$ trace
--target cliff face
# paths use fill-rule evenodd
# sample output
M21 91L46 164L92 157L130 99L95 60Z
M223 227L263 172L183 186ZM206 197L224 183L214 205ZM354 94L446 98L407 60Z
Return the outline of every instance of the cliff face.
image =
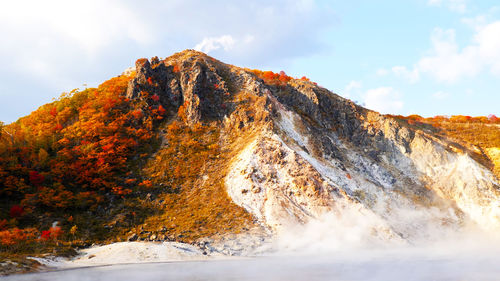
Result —
M426 239L444 231L455 231L472 225L485 230L500 229L500 187L494 174L470 156L470 151L448 139L436 136L432 130L417 128L399 120L363 108L308 81L293 79L270 81L258 76L258 72L227 65L198 52L186 51L161 61L154 59L150 62L140 59L136 66L137 76L128 84L127 98L140 100L142 91L158 95L162 104L173 112L177 111L185 124L192 127L198 124L217 124L218 132L219 156L225 161L218 170L205 169L193 183L195 185L217 176L223 178L225 190L233 202L242 207L262 226L274 232L280 233L297 225L320 219L326 215L341 220L344 213L349 215L355 221L370 221L362 227L375 237L385 240L400 240L411 241Z

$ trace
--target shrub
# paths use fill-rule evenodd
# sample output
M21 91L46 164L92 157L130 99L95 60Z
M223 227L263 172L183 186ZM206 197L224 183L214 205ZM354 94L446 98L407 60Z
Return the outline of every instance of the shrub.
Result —
M18 205L15 205L11 207L10 212L10 216L13 218L17 218L22 216L24 212L24 208L23 207Z

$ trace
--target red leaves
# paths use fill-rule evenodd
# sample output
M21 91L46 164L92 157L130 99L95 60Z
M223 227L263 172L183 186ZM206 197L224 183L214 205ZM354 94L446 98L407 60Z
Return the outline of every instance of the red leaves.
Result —
M274 80L275 78L275 73L274 73L271 71L265 71L263 74L264 81L265 80Z
M49 240L50 238L50 230L44 230L46 231L42 231L41 234L41 239L44 240Z
M111 142L110 144L109 144L102 146L102 150L105 152L107 152L112 151L112 150L114 146Z
M143 113L142 110L139 109L134 111L133 110L132 115L133 115L135 119L139 119L143 117Z
M149 188L152 187L152 182L149 180L145 180L143 181L138 185Z
M54 226L53 228L52 226L49 230L45 230L41 232L41 237L40 235L41 240L43 240L47 241L50 239L52 239L57 240L63 232L60 226Z
M57 109L58 108L54 107L50 110L49 114L53 116L54 117L56 117L57 113Z
M148 77L147 82L150 86L151 85L153 84L152 77Z
M180 72L180 69L178 65L176 65L178 64L174 65L173 70L174 73L176 73Z
M122 196L127 195L133 192L132 191L131 189L126 189L120 186L117 186L112 188L112 192L116 195L120 195Z
M59 131L63 129L63 126L60 124L56 124L56 126L54 128L55 131Z
M105 159L101 157L99 157L96 163L97 166L100 166L104 165L105 161Z
M284 71L280 71L278 80L285 83L287 82L292 78L288 76L287 76L285 72Z
M128 179L124 182L127 184L132 184L136 182L138 180L134 178L130 178L132 179Z
M287 84L292 78L291 77L286 75L287 74L283 71L279 71L281 72L278 74L271 71L264 71L264 72L257 70L253 70L253 72L263 79L267 84L283 86Z
M50 235L50 239L51 238L55 240L57 240L63 232L61 228L62 227L56 226L49 228Z
M164 109L162 105L159 105L158 109L158 113L161 115L165 115L166 114L166 110Z
M36 171L30 171L29 175L29 179L32 185L37 186L37 187L41 185L44 182L45 178L44 176L40 174Z
M217 89L219 88L219 85L218 84L214 84L214 88Z
M23 207L18 205L13 205L15 206L12 206L9 213L12 218L18 218L22 216L24 212L24 208Z
M154 94L151 98L153 101L158 102L160 98L159 97L158 95Z

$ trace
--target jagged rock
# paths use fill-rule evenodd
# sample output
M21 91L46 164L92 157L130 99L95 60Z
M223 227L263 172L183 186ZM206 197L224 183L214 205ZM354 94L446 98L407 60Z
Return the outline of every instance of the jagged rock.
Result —
M183 102L181 94L179 90L179 83L173 71L173 66L167 66L161 62L156 62L152 65L147 59L139 59L136 63L136 75L129 83L126 93L126 97L130 99L142 99L151 102L151 97L156 94L159 98L158 102L166 108L170 106L177 108Z

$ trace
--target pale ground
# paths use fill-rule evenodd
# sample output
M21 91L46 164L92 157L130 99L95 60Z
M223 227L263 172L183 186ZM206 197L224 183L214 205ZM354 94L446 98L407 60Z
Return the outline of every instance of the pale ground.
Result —
M174 242L157 243L153 242L120 242L107 245L93 247L82 250L80 255L72 259L56 258L52 259L48 258L32 258L49 267L62 268L80 267L117 264L138 263L198 260L208 259L199 249L191 245Z

